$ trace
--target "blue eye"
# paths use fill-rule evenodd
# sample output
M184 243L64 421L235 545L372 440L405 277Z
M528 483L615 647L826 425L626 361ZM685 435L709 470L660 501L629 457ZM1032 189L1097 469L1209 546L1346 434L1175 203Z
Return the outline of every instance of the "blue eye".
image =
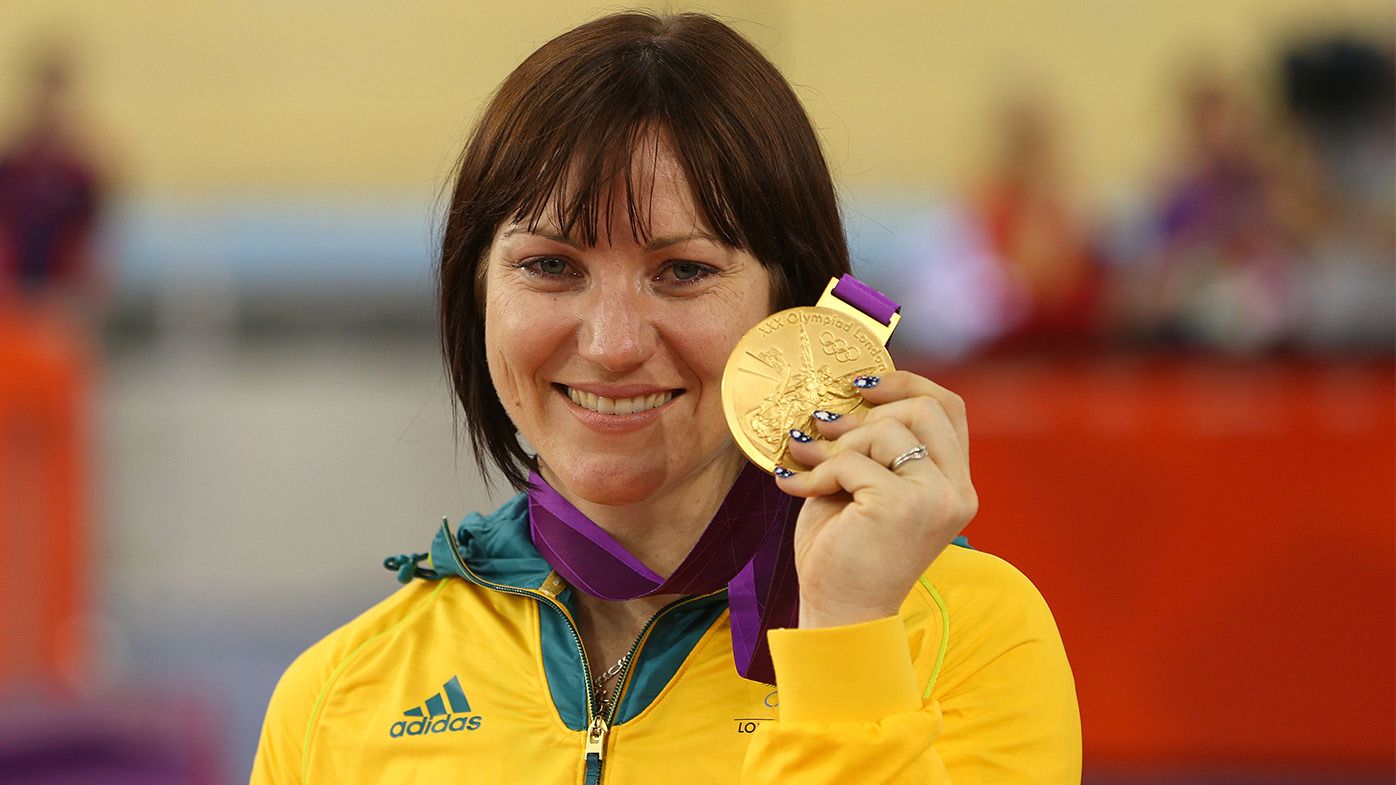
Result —
M700 263L688 261L676 261L667 266L660 277L671 284L686 285L698 283L716 272L712 267Z
M575 284L583 277L566 257L539 256L511 263L512 267L516 269L532 282L532 285L555 291L560 291Z
M679 280L690 280L699 276L702 272L701 266L690 262L681 262L676 264L671 268L675 278Z
M535 265L539 272L549 276L560 276L566 272L568 266L566 262L561 259L554 257L546 257L541 259L536 260Z

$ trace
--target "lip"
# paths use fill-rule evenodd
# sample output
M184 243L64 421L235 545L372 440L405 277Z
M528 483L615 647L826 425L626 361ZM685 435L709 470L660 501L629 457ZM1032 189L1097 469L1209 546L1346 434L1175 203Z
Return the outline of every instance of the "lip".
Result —
M630 398L668 392L680 393L685 389L681 387L668 387L653 385L631 384L622 385L579 383L559 383L554 386L579 390L613 399Z
M553 387L570 412L584 425L593 430L611 434L624 433L641 429L660 417L679 397L684 388L670 388L641 385L564 385L560 383ZM587 409L573 402L565 391L568 387L607 397L624 398L672 391L676 393L669 401L658 407L640 412L622 415L604 414Z

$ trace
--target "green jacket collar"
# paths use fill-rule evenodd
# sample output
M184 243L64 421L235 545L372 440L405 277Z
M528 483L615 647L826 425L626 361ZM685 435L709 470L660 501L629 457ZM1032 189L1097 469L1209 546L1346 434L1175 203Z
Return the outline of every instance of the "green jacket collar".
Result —
M453 533L444 520L433 541L430 552L431 565L436 577L455 575L477 583L494 584L502 587L532 590L538 589L553 571L533 544L528 534L528 508L526 495L519 494L489 515L470 513ZM461 569L462 560L466 569Z

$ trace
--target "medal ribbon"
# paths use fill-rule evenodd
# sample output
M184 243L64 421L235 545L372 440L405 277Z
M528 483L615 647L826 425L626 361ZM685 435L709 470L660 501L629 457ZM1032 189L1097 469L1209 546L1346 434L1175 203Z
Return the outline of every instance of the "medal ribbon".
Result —
M793 532L800 505L777 488L773 479L757 467L746 464L696 545L668 579L657 575L535 473L529 477L533 488L528 492L530 532L534 545L549 563L572 587L603 600L627 600L658 594L704 594L728 587L734 657L738 672L745 678L774 684L774 675L765 634L769 629L798 625L798 586L793 557Z
M851 275L844 275L834 287L832 294L885 326L889 323L893 314L899 310L899 305L876 289L860 281Z

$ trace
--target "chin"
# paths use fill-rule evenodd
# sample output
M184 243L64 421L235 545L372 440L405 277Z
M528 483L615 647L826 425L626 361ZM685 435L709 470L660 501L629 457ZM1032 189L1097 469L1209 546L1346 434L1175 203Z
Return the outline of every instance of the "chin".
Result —
M640 502L651 496L663 486L667 475L662 466L642 463L633 456L594 456L562 462L546 461L547 466L568 492L593 504L615 506Z

